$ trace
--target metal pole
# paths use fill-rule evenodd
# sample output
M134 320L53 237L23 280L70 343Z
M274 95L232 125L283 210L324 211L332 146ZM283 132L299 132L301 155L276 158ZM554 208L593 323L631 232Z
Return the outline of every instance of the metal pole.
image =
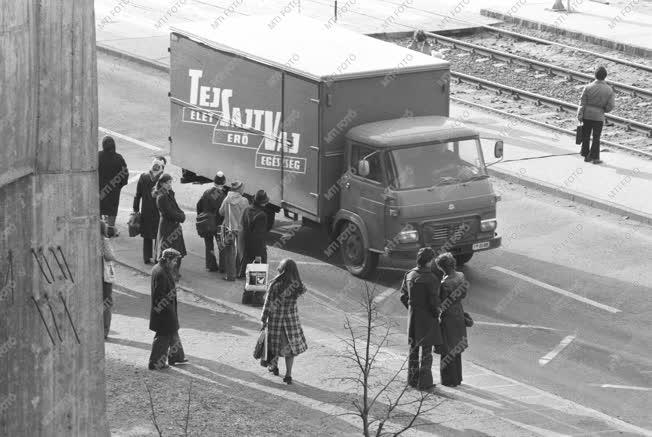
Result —
M336 23L337 21L337 0L334 0L334 19Z

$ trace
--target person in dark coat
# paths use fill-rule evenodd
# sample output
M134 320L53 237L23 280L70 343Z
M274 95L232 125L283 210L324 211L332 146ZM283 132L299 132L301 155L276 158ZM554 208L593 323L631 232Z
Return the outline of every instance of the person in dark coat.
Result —
M116 153L116 147L114 139L109 136L105 136L102 141L102 151L99 152L98 164L100 199L100 212L101 216L105 216L108 227L108 236L117 236L118 234L115 229L115 222L118 211L121 188L128 184L129 172L124 159L121 154Z
M151 305L149 329L156 333L153 343L149 363L149 370L159 370L169 367L166 362L170 365L188 363L178 332L179 328L177 299L175 281L173 275L176 263L180 258L180 253L173 249L169 248L164 250L158 264L152 269L151 278Z
M206 213L212 214L216 220L215 222L217 226L212 236L204 237L205 249L205 266L207 271L225 271L224 251L220 244L217 232L218 227L222 225L224 218L219 214L219 210L228 192L228 188L225 187L226 179L222 171L218 171L214 179L214 186L206 190L198 201L196 206L197 214ZM219 256L219 267L215 253L215 240L218 244Z
M290 259L284 259L279 263L277 276L271 281L261 314L261 320L264 328L268 328L268 356L271 356L269 371L277 375L279 374L278 365L278 357L285 357L286 373L283 381L292 385L292 372L294 357L306 351L308 347L300 321L298 312L297 299L307 291L301 280L296 263Z
M456 260L450 252L440 254L434 262L444 275L440 285L441 319L440 323L443 340L440 362L440 369L441 383L447 386L454 387L462 383L462 364L461 357L462 353L468 346L468 341L462 301L466 296L469 284L462 272L456 271Z
M267 254L266 241L267 235L273 226L273 222L269 218L269 214L265 207L269 202L269 198L264 190L259 190L254 197L253 205L249 206L244 212L242 218L242 231L243 235L244 249L239 277L245 277L246 265L252 263L256 257L260 257L263 264L267 262Z
M153 196L153 190L159 178L163 174L164 162L156 157L149 172L141 174L137 184L136 193L133 204L133 212L141 212L141 220L140 231L143 242L143 258L145 264L154 264L153 251L153 246L157 235L160 216L156 204L156 200Z
M160 216L157 237L157 258L159 258L164 250L168 248L172 248L178 251L181 257L177 262L175 272L175 279L181 278L179 272L182 259L187 254L181 225L185 220L185 214L179 207L176 201L174 192L171 185L173 180L171 175L164 173L157 181L153 195L156 199L156 203Z
M596 69L595 74L596 80L589 84L584 88L581 96L577 114L578 121L582 124L582 144L580 153L585 162L591 162L594 164L601 164L600 153L600 139L605 119L605 113L611 112L615 106L615 95L613 90L605 81L607 75L607 71L605 67L601 66ZM589 143L591 146L589 150Z
M438 350L443 342L439 324L440 303L438 293L438 279L431 271L430 265L435 255L433 249L428 246L419 250L417 257L417 266L405 274L402 284L400 300L408 311L408 341L410 348L408 366L408 385L424 390L434 387L432 372L432 350L434 346ZM421 360L419 357L421 351Z

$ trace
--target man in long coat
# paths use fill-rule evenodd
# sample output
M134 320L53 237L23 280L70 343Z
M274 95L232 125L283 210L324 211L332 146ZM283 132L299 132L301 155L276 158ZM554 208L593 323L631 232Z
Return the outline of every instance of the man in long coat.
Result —
M115 223L118 210L121 188L128 184L129 172L124 159L121 154L116 153L116 147L114 139L109 136L105 136L102 141L102 151L99 152L98 161L99 184L100 198L100 215L105 216L108 227L108 236L118 235L115 229Z
M243 212L249 206L249 202L242 194L244 189L242 182L237 181L232 182L230 190L219 209L219 214L224 217L224 225L232 237L231 241L224 241L225 261L225 276L222 278L228 281L235 281L235 278L238 273L238 262L242 245L242 236L240 232Z
M171 365L188 363L178 333L179 327L176 288L173 273L180 255L178 251L169 248L164 251L157 265L152 269L151 280L151 305L149 329L156 333L153 343L149 363L149 370L160 370L168 367L166 361Z
M205 249L205 266L207 271L217 271L218 269L225 272L224 253L223 247L219 247L219 267L216 261L215 250L215 241L218 237L217 232L218 227L223 223L224 218L219 214L219 210L228 192L228 188L224 186L226 179L223 172L219 171L214 178L214 185L203 193L196 206L197 214L206 213L213 215L217 227L212 235L204 237Z
M269 202L269 198L264 190L259 190L254 197L253 205L248 207L244 212L242 218L242 229L244 244L243 258L240 271L240 277L244 277L246 269L246 265L253 262L256 257L260 257L263 264L267 262L267 254L266 241L267 235L273 226L273 222L269 219L269 215L265 207Z
M440 311L439 288L439 279L432 273L430 265L435 255L431 248L426 247L419 250L417 257L417 267L409 271L405 275L402 283L400 300L408 311L408 342L410 346L408 369L408 384L413 387L426 390L434 386L431 367L433 359L432 354L433 346L437 348L443 342L438 320Z
M157 235L159 223L159 214L155 199L152 192L159 178L163 172L164 163L160 158L155 158L149 172L141 174L137 184L136 193L133 204L133 212L141 212L140 234L143 240L143 259L145 264L153 264L154 260L153 245Z

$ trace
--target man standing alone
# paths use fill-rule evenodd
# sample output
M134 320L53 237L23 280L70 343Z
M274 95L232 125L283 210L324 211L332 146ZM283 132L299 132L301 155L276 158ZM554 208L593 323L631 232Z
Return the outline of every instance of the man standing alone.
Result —
M178 333L179 328L175 280L173 276L176 265L181 255L176 249L168 248L163 251L158 263L152 270L151 277L151 308L149 329L156 333L153 343L149 363L149 370L160 370L168 367L166 361L171 365L188 363Z
M98 161L99 184L100 196L100 214L106 217L106 222L108 226L108 236L110 237L119 235L115 229L115 223L119 204L121 189L128 183L129 173L127 166L124 159L121 154L116 153L116 147L114 139L109 136L105 136L102 141L102 151L99 152Z
M577 116L582 125L582 140L581 155L585 158L584 161L596 164L603 163L600 159L600 138L605 118L604 114L612 111L615 105L615 94L611 87L604 82L607 75L605 67L601 66L596 69L595 76L596 80L591 83L584 88L581 98ZM589 146L592 136L592 141L590 151Z

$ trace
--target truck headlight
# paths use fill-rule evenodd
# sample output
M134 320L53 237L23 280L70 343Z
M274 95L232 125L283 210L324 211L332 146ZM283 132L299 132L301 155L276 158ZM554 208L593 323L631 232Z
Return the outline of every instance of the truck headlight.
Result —
M493 231L496 229L497 225L497 220L495 219L489 219L487 220L482 220L480 230L481 228L481 232L488 232Z
M400 243L409 243L418 242L419 238L417 230L406 230L398 233L398 239Z

